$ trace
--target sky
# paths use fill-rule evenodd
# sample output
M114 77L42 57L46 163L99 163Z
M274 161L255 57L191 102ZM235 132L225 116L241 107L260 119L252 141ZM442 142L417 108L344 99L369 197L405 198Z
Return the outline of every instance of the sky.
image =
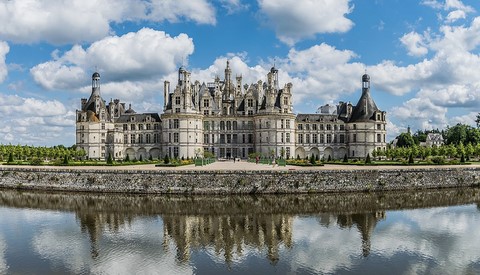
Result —
M371 94L380 109L387 112L387 140L391 140L409 127L413 130L441 129L461 123L475 126L475 119L480 110L480 2L475 0L218 0L10 0L0 2L0 143L42 146L75 145L75 111L80 108L80 99L90 97L92 73L98 71L101 75L101 96L107 101L118 98L138 112L163 112L163 81L177 82L177 69L182 65L192 73L192 81L210 82L217 76L223 79L226 60L230 61L233 75L242 75L244 85L264 80L272 65L279 69L279 84L293 83L294 113L315 113L319 106L341 101L356 104L361 94L361 77L366 71L371 77Z

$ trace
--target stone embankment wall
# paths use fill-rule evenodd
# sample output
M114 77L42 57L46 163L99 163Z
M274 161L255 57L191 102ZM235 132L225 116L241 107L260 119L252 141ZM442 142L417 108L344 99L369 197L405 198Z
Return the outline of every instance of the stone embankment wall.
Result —
M260 171L182 171L160 170L115 170L93 169L89 170L70 168L63 169L35 168L15 168L6 166L0 168L0 188L8 188L28 190L46 190L92 192L149 193L191 193L195 194L260 193L300 193L323 192L343 192L397 190L413 190L417 189L480 186L480 168L467 168L463 167L434 169L430 168L422 169L412 169L332 170Z

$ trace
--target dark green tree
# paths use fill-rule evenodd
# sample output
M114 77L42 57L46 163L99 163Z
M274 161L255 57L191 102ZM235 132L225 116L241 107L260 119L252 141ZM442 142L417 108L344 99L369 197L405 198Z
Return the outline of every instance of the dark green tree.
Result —
M313 153L310 158L310 162L312 165L315 164L315 157Z
M8 163L12 163L14 160L12 151L11 153L10 151L8 159Z
M109 154L107 159L107 163L108 165L112 165L113 163L113 159L111 155L112 154Z
M164 164L169 164L170 163L170 159L168 154L166 154L164 158Z
M412 152L409 156L408 162L409 164L413 164L414 162L413 154Z
M370 164L371 162L370 154L368 153L365 160L365 164Z
M327 160L328 162L332 161L332 159L331 155L328 155L328 159Z
M401 133L397 138L397 147L410 147L414 145L415 143L414 139L413 138L410 133Z
M68 155L64 155L63 164L64 165L68 165L69 163Z
M127 154L125 158L125 162L129 162L130 160L130 158L128 154Z
M345 154L343 160L344 163L348 163L348 159L347 154Z

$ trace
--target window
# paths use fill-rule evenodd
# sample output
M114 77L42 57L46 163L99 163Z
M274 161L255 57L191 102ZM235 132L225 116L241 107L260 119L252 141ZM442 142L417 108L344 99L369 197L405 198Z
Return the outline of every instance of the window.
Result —
M320 124L320 130L324 131L322 130L324 130L324 125L322 124Z
M146 134L146 143L151 143L151 135L150 134Z
M227 142L228 144L232 143L231 139L231 135L229 134L227 134Z
M288 97L284 97L284 105L288 105L289 99L288 101Z
M220 134L220 144L225 144L225 134Z
M207 108L207 110L204 110L203 113L206 117L207 116L211 113L210 112Z
M249 129L253 129L253 121L249 121L247 122L248 128Z
M298 130L303 130L303 124L298 124Z
M179 141L179 133L173 133L173 141L174 143L178 143Z
M159 129L159 125L160 124L156 123L155 122L154 127L155 130Z
M224 121L220 121L220 130L225 130L225 122Z
M175 97L175 103L176 105L180 105L181 103L180 97L176 96L178 97Z
M204 134L204 143L209 143L209 134Z
M171 143L172 141L172 134L170 133L168 133L168 142Z
M325 141L324 134L320 134L320 143L325 143Z
M303 143L303 134L298 134L298 143Z
M357 142L357 138L356 134L353 134L352 138L352 142Z
M317 124L312 124L312 130L317 131Z
M231 123L231 121L228 121L226 122L227 130L232 130Z
M377 130L381 130L381 124L377 124Z
M209 128L209 121L204 121L204 126L203 124L204 128L203 126L204 130L209 130L210 126Z
M290 133L286 133L286 142L289 143L290 141Z
M179 119L174 119L173 122L173 127L174 129L178 129L179 127Z
M124 134L124 138L123 142L124 144L128 144L128 135L126 134Z
M317 142L318 144L318 135L316 134L312 134L312 143L316 144Z
M305 137L305 143L310 143L310 134L306 134Z
M139 134L138 137L138 143L143 143L143 134Z
M154 143L160 143L160 138L159 134L154 134Z
M102 123L101 125L101 129L104 130L105 130L105 123Z
M310 129L310 124L305 124L305 130L309 131Z
M339 127L339 128L341 131L345 130L345 125L341 124Z
M353 124L353 129L356 130L356 124Z
M237 134L233 134L232 139L232 143L237 144L238 139L238 135Z
M248 134L248 143L253 143L253 134Z
M334 126L334 130L337 131L338 129L338 125L336 123Z
M203 107L207 108L208 106L209 108L209 99L204 99L203 102Z
M131 124L130 127L133 132L135 129L135 124Z
M279 128L283 129L284 127L284 119L281 119L281 127Z
M339 142L341 143L345 143L345 138L344 134L340 134L339 137Z
M331 124L327 124L326 126L326 130L329 131L333 130L332 129Z
M135 144L136 143L135 140L135 134L131 134L130 137L130 142L131 144Z
M253 99L247 99L247 107L253 107Z
M288 118L286 121L286 128L289 129L290 129L290 121Z
M246 141L246 136L244 133L242 136L242 143L245 143Z
M175 113L180 113L180 108L175 108Z
M143 130L143 124L138 124L138 130Z
M175 159L176 158L178 158L179 154L179 147L173 147L173 151Z
M237 121L233 121L232 123L233 127L233 130L237 130Z
M281 143L285 142L284 141L284 133L281 133Z
M382 142L381 135L382 134L377 134L377 142Z
M253 115L253 110L248 110L247 114L249 115Z
M332 134L327 134L326 137L326 143L331 143L332 141Z
M290 149L288 146L286 149L286 158L289 159L290 157Z

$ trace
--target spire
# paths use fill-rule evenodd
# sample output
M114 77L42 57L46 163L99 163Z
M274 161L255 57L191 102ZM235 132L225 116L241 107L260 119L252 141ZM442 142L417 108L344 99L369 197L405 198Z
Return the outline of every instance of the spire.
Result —
M368 121L372 119L374 120L373 116L375 112L379 110L371 96L369 91L370 87L370 78L368 74L364 74L362 77L362 94L357 104L353 109L352 114L350 118L350 122L364 121Z

